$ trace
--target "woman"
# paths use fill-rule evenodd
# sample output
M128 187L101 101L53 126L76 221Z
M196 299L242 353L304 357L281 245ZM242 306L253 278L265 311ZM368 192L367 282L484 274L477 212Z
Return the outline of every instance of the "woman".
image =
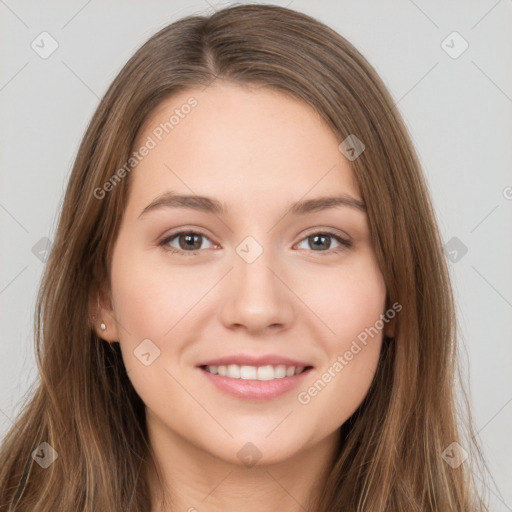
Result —
M479 450L460 433L454 401L456 342L453 299L437 226L420 166L406 130L382 81L361 54L339 34L304 14L276 6L250 5L223 9L210 17L190 16L164 28L139 49L115 79L93 117L80 147L66 193L57 232L38 299L36 333L41 384L2 444L0 478L0 505L9 511L283 510L290 511L486 511L474 488L468 455Z

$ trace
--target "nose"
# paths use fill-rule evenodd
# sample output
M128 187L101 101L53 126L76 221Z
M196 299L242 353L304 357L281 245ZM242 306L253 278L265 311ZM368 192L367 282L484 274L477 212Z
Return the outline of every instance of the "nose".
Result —
M275 259L269 251L265 251L254 261L249 263L237 254L234 254L234 267L227 277L224 290L225 297L220 314L222 323L229 329L243 329L252 334L262 333L268 330L274 332L287 329L293 321L295 306L293 302L295 297L286 282L286 275L279 271L279 266L275 264Z

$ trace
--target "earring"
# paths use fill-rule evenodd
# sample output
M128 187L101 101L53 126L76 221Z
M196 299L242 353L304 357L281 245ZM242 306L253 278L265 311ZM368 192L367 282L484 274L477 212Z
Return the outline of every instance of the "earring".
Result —
M100 329L103 331L107 330L106 329L106 327L105 323L102 322L100 325Z

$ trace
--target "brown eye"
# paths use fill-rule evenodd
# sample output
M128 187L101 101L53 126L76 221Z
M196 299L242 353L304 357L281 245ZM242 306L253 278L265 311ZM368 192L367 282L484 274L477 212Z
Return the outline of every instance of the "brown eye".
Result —
M321 249L330 249L331 243L331 239L329 235L321 234L316 234L308 237L308 241L310 245L314 250Z
M309 247L305 248L323 254L331 254L352 246L351 242L343 238L336 234L327 232L320 232L318 233L313 233L302 240L299 244L306 242ZM336 247L332 248L332 242L333 238L339 245Z
M204 240L211 242L208 237L200 233L191 231L182 231L171 235L162 240L159 245L163 246L167 250L177 253L189 253L194 256L198 250L204 249L203 244Z
M202 235L197 234L193 233L189 233L185 234L179 234L178 239L180 248L185 250L189 249L196 250L200 249L202 244Z

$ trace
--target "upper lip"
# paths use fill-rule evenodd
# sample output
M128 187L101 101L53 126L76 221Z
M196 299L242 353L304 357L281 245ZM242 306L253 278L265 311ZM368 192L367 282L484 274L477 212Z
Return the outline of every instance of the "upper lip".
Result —
M224 357L208 360L198 364L197 366L226 366L230 364L235 364L241 366L263 366L270 365L274 366L283 365L289 367L293 366L296 367L302 367L313 366L306 362L298 361L290 358L272 354L267 355L257 356L242 354L237 355L227 356Z

